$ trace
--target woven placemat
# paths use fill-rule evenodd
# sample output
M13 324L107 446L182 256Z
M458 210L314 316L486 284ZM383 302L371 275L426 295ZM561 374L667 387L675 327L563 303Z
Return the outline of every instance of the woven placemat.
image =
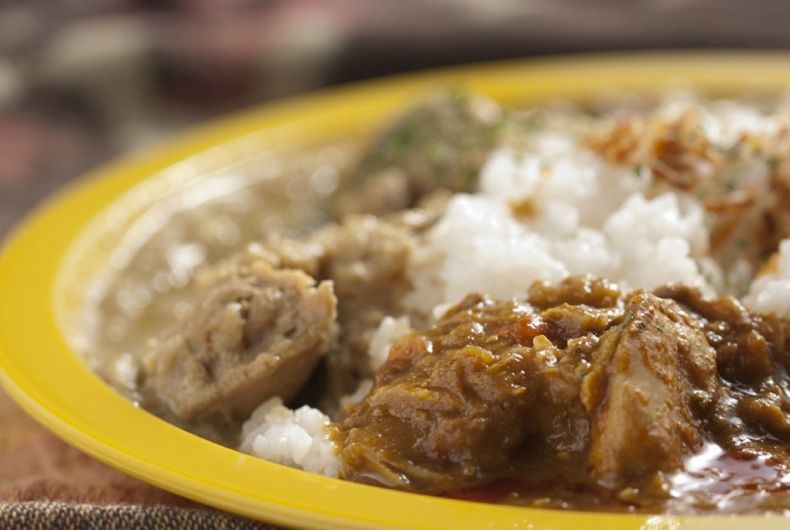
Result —
M94 460L59 440L28 417L0 390L0 530L42 529L188 529L271 530L272 526L252 521L203 506L139 481Z
M0 503L0 519L4 530L24 529L29 530L73 529L86 530L137 530L141 528L155 530L276 530L273 526L240 518L221 512L197 508L187 509L162 505L103 505L42 501L31 501L27 502Z

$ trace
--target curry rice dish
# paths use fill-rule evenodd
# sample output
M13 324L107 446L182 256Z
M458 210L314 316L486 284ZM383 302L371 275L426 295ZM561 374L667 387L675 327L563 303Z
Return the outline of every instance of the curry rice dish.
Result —
M337 148L328 163L304 175L283 174L233 196L175 208L149 237L93 287L85 359L113 386L148 410L184 428L253 455L310 472L402 490L476 500L553 508L681 513L790 511L790 106L779 96L716 100L678 91L653 98L626 97L579 106L559 102L529 109L505 109L482 97L449 91L432 95L391 121L366 145Z

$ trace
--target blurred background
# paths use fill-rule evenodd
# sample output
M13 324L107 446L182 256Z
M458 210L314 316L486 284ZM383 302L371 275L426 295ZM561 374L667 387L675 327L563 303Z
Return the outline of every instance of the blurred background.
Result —
M329 85L405 71L467 62L574 52L658 48L773 48L790 46L790 3L785 1L697 0L247 0L0 0L0 236L36 201L78 174L120 153L140 149L194 123L256 103Z

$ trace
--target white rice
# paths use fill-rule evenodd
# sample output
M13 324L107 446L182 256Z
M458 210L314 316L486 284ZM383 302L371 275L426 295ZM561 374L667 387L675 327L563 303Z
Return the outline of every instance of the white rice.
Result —
M415 289L407 296L406 305L424 314L430 314L435 307L455 303L472 290L484 292L495 298L522 296L535 280L559 281L572 274L593 274L606 277L631 288L652 288L671 281L682 281L710 289L695 258L704 254L708 237L701 205L691 197L668 193L649 200L640 193L648 182L645 170L637 174L605 164L567 138L562 144L553 133L549 139L535 138L537 146L551 146L547 151L514 153L509 148L494 152L482 172L480 194L454 196L444 216L414 253L410 273ZM538 208L537 214L522 220L512 213L511 202L529 200Z
M410 325L409 318L406 316L395 318L388 316L383 318L376 331L370 341L369 350L370 366L375 372L382 366L387 359L390 347L401 337L413 331Z
M376 331L371 339L368 351L369 360L371 369L375 372L385 363L389 355L390 347L401 337L413 331L407 316L396 318L387 315L381 321ZM373 381L369 379L363 379L354 392L340 399L340 406L344 408L360 401L366 396L372 387Z
M336 448L326 429L330 422L329 418L317 409L305 406L292 410L284 406L280 398L276 397L267 401L257 408L242 427L242 436L241 451L264 458L270 461L314 473L333 477L338 475L339 461L335 454Z
M343 409L358 402L362 401L372 388L373 384L373 379L363 379L358 385L356 390L351 394L344 396L340 399L340 405Z
M527 146L500 148L491 154L480 175L480 188L477 194L459 194L452 198L443 217L414 248L408 273L414 289L404 299L411 314L429 320L473 290L497 298L522 297L536 279L557 282L572 274L596 274L620 283L624 288L651 288L676 280L701 287L711 294L721 289L724 274L713 261L705 257L709 235L703 208L695 198L681 193L667 193L648 200L643 194L653 179L648 169L614 167L583 147L573 127L574 117L558 116L553 127L532 135ZM340 465L325 427L330 420L318 410L305 407L291 411L276 398L263 404L245 424L241 450L286 465L333 477ZM700 114L704 132L725 151L742 133L773 134L778 128L779 119L760 114L755 108L726 101L700 105L691 97L674 95L654 112L672 118L693 106ZM743 302L755 310L790 316L790 240L783 242L776 271L755 280ZM383 364L394 341L411 330L408 318L384 318L370 345L370 364L375 370ZM768 172L765 162L755 161L747 168L734 168L748 178L764 179ZM514 214L510 205L525 200L536 207L535 215L520 217ZM344 398L344 405L361 400L370 389L371 381L365 380L353 395Z
M773 313L790 317L790 239L785 239L780 246L777 264L775 271L756 278L752 284L749 294L744 299L746 305L758 312Z

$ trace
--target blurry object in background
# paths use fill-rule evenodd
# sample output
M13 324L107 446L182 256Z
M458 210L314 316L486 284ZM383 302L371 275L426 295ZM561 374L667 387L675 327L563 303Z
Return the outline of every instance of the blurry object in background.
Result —
M164 92L188 102L208 102L223 107L236 107L245 101L281 96L325 84L328 70L334 63L353 22L353 14L347 1L322 2L298 0L289 2L251 2L237 1L215 3L200 1L183 3L190 7L184 13L166 15L168 29L159 28L160 47L156 54L157 84Z
M162 136L207 118L265 100L339 82L442 65L550 53L595 50L703 46L785 46L790 40L779 23L790 10L783 0L766 0L755 4L724 0L713 5L697 0L584 1L448 0L268 0L65 0L61 2L30 0L0 3L0 121L25 91L66 91L82 94L104 118L110 129L102 133L106 150L91 157L100 159L158 141Z
M0 1L0 234L45 194L83 171L117 154L142 148L194 123L256 103L331 84L404 71L465 62L564 52L677 47L787 47L790 39L781 23L790 15L790 5L782 0L765 0L754 3L724 0L712 4L698 0L581 1L451 0L267 0L63 0Z
M83 94L62 89L38 89L18 96L13 104L0 111L0 235L41 197L60 184L103 160L113 150L111 141L108 137L108 125L91 101Z

